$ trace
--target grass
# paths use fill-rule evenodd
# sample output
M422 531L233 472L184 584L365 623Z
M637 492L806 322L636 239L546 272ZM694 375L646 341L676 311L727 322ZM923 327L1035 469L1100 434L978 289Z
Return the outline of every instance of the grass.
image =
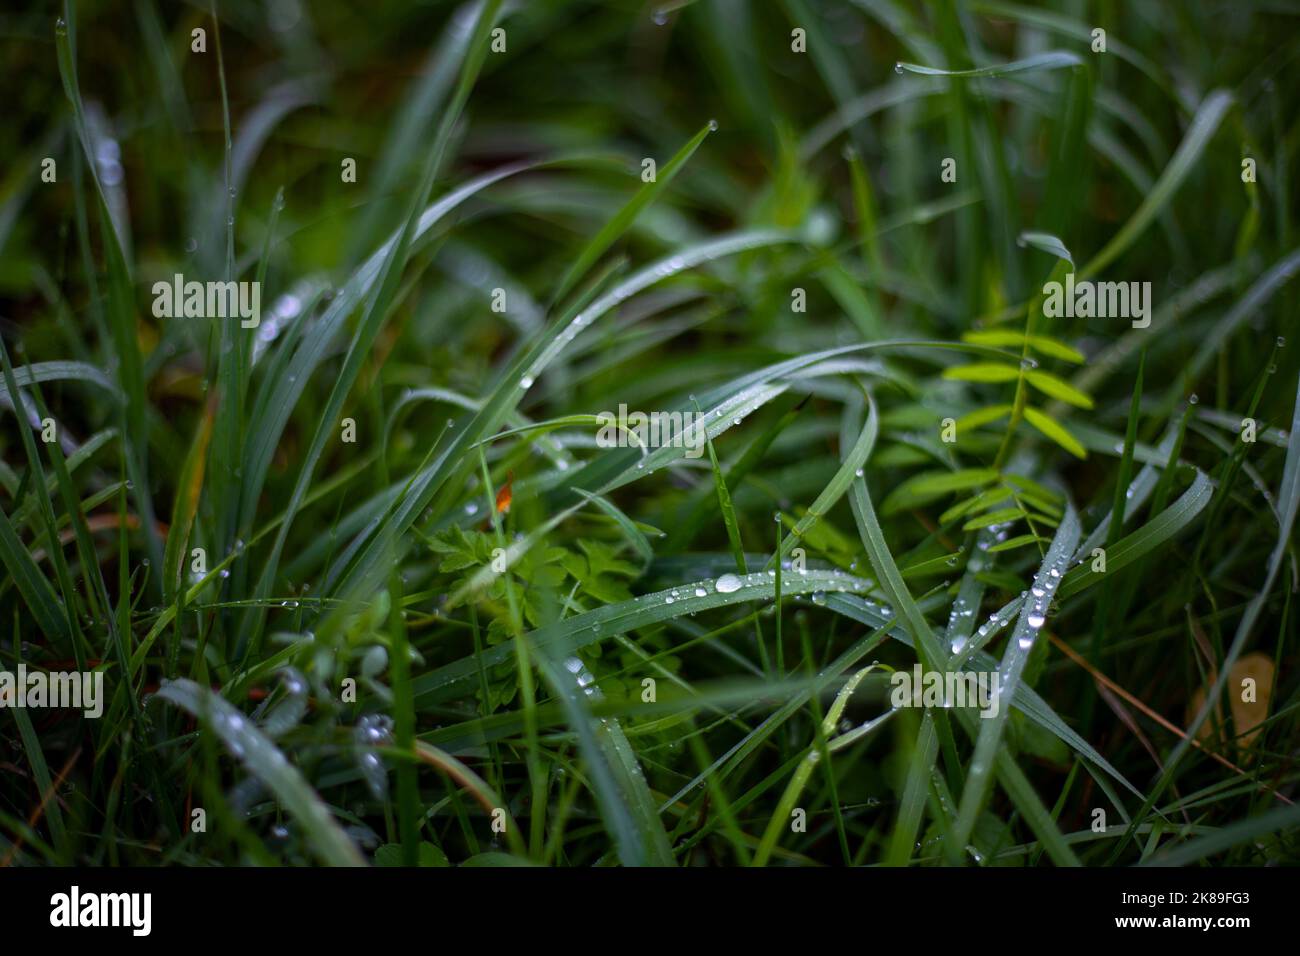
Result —
M0 432L0 613L12 623L0 670L102 671L104 715L6 706L0 716L0 859L7 865L1254 865L1300 861L1300 666L1295 615L1300 404L1294 199L1296 15L1279 4L897 2L438 4L369 12L339 4L136 4L4 13L0 41L11 80L0 216L3 400L8 423ZM260 282L261 320L156 317L152 286L173 277ZM1047 282L1150 282L1150 321L1053 314ZM998 674L1000 708L895 705L891 674ZM621 407L700 419L696 445L598 442L602 415Z

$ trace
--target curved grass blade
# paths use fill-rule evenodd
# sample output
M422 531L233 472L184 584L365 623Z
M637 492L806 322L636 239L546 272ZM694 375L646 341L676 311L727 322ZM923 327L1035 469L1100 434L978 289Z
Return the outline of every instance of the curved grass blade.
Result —
M752 862L754 867L761 867L766 864L788 822L800 795L824 754L814 743L800 762L778 802L760 841ZM821 725L820 734L821 738L829 738L837 726L849 699L862 681L877 665L870 665L851 676L837 694Z
M36 383L66 380L83 382L94 385L108 393L115 403L122 403L125 399L118 385L99 369L86 363L71 361L48 361L13 367L13 374L18 389ZM14 403L5 382L0 381L0 402L13 407Z
M209 726L230 753L253 775L262 782L284 807L302 826L307 841L320 861L331 866L363 866L365 860L297 768L290 764L281 751L249 720L219 694L187 679L164 680L156 696L186 711Z
M628 203L603 225L596 235L587 242L559 283L552 301L561 301L595 262L632 224L640 213L662 193L708 135L717 128L717 124L711 120L685 144L658 172L655 180L642 186Z
M598 608L537 629L526 635L532 649L559 658L615 635L698 612L749 602L774 599L775 572L756 572L743 576L727 573L714 580L699 580ZM425 705L448 699L463 691L466 683L477 680L479 665L490 667L513 659L513 640L488 648L480 657L469 656L413 679L417 704ZM871 589L872 583L840 571L807 570L804 574L787 574L781 586L784 595L853 591L864 593Z
M916 836L923 818L931 776L938 754L938 739L932 715L926 709L922 715L899 805L898 813L883 862L889 866L906 866L914 851Z
M1277 498L1279 523L1278 539L1268 559L1263 584L1248 604L1238 624L1232 641L1219 667L1220 672L1206 693L1205 698L1183 736L1176 745L1150 795L1115 849L1112 860L1119 854L1156 801L1174 778L1174 773L1215 706L1221 700L1232 670L1259 618L1280 572L1287 553L1300 504L1300 443L1292 441L1288 448ZM1290 433L1294 436L1300 428L1300 387L1298 385ZM1275 816L1284 811L1295 811L1295 806L1270 811Z
M214 401L209 401L199 422L189 451L182 466L166 543L163 571L163 595L166 603L174 602L185 554L184 549L189 539L198 507L203 481L208 447L212 434L216 410Z
M1137 560L1169 540L1191 523L1210 502L1213 490L1209 478L1199 470L1193 483L1176 502L1159 515L1117 542L1106 553L1106 574L1110 575ZM1093 570L1089 563L1079 565L1068 572L1061 583L1059 597L1063 600L1098 582L1103 574Z
M963 70L950 70L903 62L896 64L895 68L897 72L905 72L929 76L960 78L996 77L1038 71L1082 67L1083 61L1079 56L1069 51L1058 50L1046 52L1015 61L980 68Z
M125 254L127 243L120 224L112 214L109 197L99 177L97 153L91 140L80 90L76 64L76 8L72 0L64 0L63 30L56 30L56 44L60 76L65 94L72 108L74 124L99 201L98 206L108 291L107 304L116 376L125 401L121 410L127 462L132 490L143 528L147 548L155 563L162 562L162 547L156 530L155 515L146 465L148 444L144 374L136 325L131 279Z
M1081 533L1077 513L1069 505L1031 587L1031 599L1024 603L1015 630L1009 640L999 672L998 696L1002 704L991 717L982 720L964 791L961 796L957 817L946 839L949 859L958 858L966 845L987 796L1010 708L1035 639L1046 620L1047 611L1068 566Z
M264 599L270 594L277 577L280 556L293 521L305 495L328 438L333 434L343 404L359 374L397 293L413 240L417 233L424 201L432 187L450 138L454 121L463 108L486 53L487 36L501 0L488 0L481 10L456 95L438 130L402 230L384 260L377 282L378 287L352 340L342 369L333 386L301 469L278 533L255 590L255 599ZM259 645L265 614L259 610L245 626L237 656L244 656Z
M849 490L855 477L861 477L874 446L878 433L878 414L874 400L868 399L868 413L866 421L857 439L832 478L783 540L778 553L769 562L769 567L773 566L778 559L784 557L794 543L805 535Z
M1017 239L1018 245L1034 248L1067 261L1073 269L1075 264L1071 253L1059 237L1046 233L1027 231L1020 234Z
M577 657L568 657L561 666L542 652L539 662L543 675L561 703L567 722L576 734L584 765L602 817L615 842L619 857L625 866L674 866L670 842L635 755L617 719L592 717L587 701L600 702L602 696L593 676Z
M1100 272L1126 250L1145 230L1159 213L1172 199L1178 188L1197 163L1234 99L1231 93L1223 90L1216 90L1207 95L1197 111L1182 142L1155 184L1139 207L1115 236L1080 270L1079 279L1086 279Z

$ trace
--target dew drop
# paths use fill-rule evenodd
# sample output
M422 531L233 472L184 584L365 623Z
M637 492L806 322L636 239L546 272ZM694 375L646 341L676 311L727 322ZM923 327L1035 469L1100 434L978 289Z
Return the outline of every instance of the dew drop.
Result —
M740 589L742 585L741 579L735 574L728 573L721 576L716 580L715 585L716 590L721 593L732 593Z

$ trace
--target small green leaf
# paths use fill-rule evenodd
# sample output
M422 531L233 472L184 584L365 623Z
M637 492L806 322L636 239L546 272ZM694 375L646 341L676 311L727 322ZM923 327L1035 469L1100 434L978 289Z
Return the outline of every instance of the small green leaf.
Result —
M1007 501L1011 498L1011 491L999 486L985 491L971 498L965 500L951 507L940 516L940 522L945 525L966 515L979 512Z
M1073 455L1081 459L1086 459L1087 453L1085 449L1071 433L1058 423L1037 409L1027 406L1024 410L1025 418L1044 435Z
M955 426L959 434L966 429L974 429L1009 416L1013 410L1013 406L1009 404L1000 404L975 411L956 420Z
M1086 361L1085 356L1074 348L1058 340L1046 336L1032 335L1027 340L1029 347L1040 354L1077 364L1081 364Z
M1045 394L1084 409L1092 409L1094 404L1091 398L1071 385L1047 373L1039 371L1027 371L1026 377L1030 384Z
M975 363L953 367L945 370L942 377L949 380L996 383L1015 380L1019 375L1019 370L1012 366L999 363Z
M996 480L999 476L995 469L961 469L954 471L937 471L922 473L906 481L887 496L882 505L882 511L887 514L929 502L952 492L980 487Z
M1019 474L1008 473L1004 475L1005 481L1021 491L1035 495L1055 506L1063 505L1065 498L1038 482Z
M995 553L1012 550L1030 544L1037 542L1046 542L1047 539L1042 538L1033 534L1024 534L993 545L988 548L988 553Z
M962 338L965 342L993 347L1024 347L1027 342L1030 349L1043 355L1079 364L1085 362L1085 356L1070 346L1051 337L1039 335L1026 336L1019 331L1005 330L982 330L964 333Z
M963 530L974 530L1015 520L1025 516L1026 512L1019 508L1006 508L990 512L968 521L963 525Z

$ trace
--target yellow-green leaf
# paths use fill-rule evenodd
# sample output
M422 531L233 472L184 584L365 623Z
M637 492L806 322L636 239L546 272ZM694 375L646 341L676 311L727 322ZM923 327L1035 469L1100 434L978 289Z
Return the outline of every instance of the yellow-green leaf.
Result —
M1027 340L1024 334L1018 331L1006 330L982 330L964 333L962 337L963 341L973 344L995 347L1024 347L1026 340L1030 349L1043 355L1078 364L1085 362L1085 357L1074 348L1049 336L1031 335Z
M1044 435L1063 448L1080 459L1084 459L1088 456L1084 447L1061 425L1037 409L1026 407L1024 411L1025 418Z
M1093 408L1094 404L1091 398L1073 386L1047 373L1039 371L1028 371L1026 377L1030 384L1045 394L1081 408L1088 409Z
M967 531L979 529L1015 520L1024 516L1026 512L1022 509L1013 507L995 510L967 521L962 528Z
M928 472L915 476L896 488L882 503L882 512L891 513L916 505L922 504L949 493L978 487L998 479L998 471L991 469L962 469L954 471Z
M1079 364L1085 361L1084 355L1068 345L1050 337L1042 336L1030 336L1028 340L1029 347L1040 354Z
M993 545L988 548L989 553L993 553L1011 550L1036 542L1045 542L1049 539L1042 538L1033 534L1024 534Z
M972 412L957 420L955 426L959 434L963 429L974 429L1006 417L1012 412L1012 404L1003 404L989 407Z
M1020 371L1015 367L999 363L974 363L946 369L943 373L944 379L978 382L1003 382L1016 379Z

